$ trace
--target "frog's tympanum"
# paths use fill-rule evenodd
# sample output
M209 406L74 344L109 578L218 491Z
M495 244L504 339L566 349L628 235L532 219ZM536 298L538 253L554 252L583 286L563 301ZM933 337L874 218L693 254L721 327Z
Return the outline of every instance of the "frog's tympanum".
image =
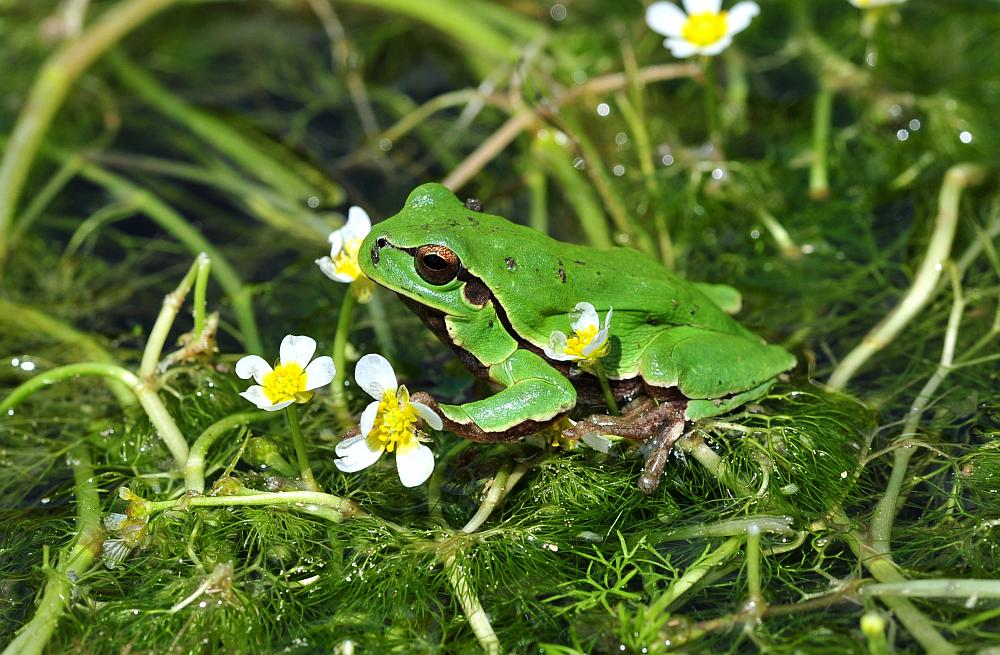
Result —
M592 302L601 317L613 307L608 353L601 361L616 399L631 403L622 417L597 412L574 426L575 437L594 431L645 442L648 454L639 487L648 493L656 489L667 457L687 422L719 415L762 396L780 374L795 366L795 358L782 348L767 344L722 310L738 303L738 294L731 288L684 281L644 254L625 248L603 250L560 242L531 229L481 211L477 203L464 204L440 184L425 184L413 190L400 213L374 226L359 249L361 270L377 283L397 293L447 345L451 345L471 372L503 387L491 397L461 405L432 404L450 431L478 442L507 442L535 433L568 413L599 410L604 401L598 379L584 368L546 358L543 350L554 330L567 330L569 314L580 301Z

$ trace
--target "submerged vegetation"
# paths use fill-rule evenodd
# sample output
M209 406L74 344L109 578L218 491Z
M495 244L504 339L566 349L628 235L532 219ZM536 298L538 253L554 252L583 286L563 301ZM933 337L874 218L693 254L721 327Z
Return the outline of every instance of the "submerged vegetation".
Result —
M248 3L159 0L0 1L0 144L0 583L0 639L6 653L425 652L661 653L674 651L807 653L994 652L1000 627L1000 269L997 171L1000 13L988 0L885 2L760 0L727 17L709 3L687 2L688 13L636 1L264 0ZM396 213L410 189L430 179L482 201L488 210L571 242L637 248L693 280L733 285L744 294L740 322L796 355L800 365L761 399L694 425L679 442L654 495L640 493L641 450L625 441L569 443L556 430L511 444L477 445L435 428L415 391L459 403L488 393L405 307L352 268L363 210L380 218ZM343 440L367 405L382 442L374 458ZM377 351L401 383L371 385L354 362ZM283 335L312 335L317 355L300 350L271 359ZM609 326L592 329L557 343L567 354ZM404 464L410 447L434 450L434 459Z

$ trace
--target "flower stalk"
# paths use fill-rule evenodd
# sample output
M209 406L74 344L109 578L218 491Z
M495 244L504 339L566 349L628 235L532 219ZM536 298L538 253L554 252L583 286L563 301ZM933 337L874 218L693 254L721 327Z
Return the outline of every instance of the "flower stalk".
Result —
M358 301L356 295L349 289L344 295L339 314L333 341L332 356L336 372L332 383L332 387L335 412L343 424L348 425L353 421L348 405L345 385L346 377L346 348L353 319L354 311Z
M301 479L308 489L314 491L319 491L319 486L315 479L304 442L299 423L296 405L294 403L286 407L286 414L298 462Z

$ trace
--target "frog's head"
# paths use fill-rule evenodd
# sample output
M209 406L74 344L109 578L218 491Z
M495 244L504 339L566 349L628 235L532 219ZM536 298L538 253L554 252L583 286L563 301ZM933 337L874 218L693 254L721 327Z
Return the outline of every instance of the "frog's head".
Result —
M397 214L375 225L362 244L359 253L359 263L363 273L377 283L422 305L452 316L471 316L484 307L489 297L489 290L481 279L469 271L477 267L470 265L482 248L478 246L510 232L511 224L504 219L475 211L467 207L450 191L440 184L429 183L417 187L409 196L402 210Z

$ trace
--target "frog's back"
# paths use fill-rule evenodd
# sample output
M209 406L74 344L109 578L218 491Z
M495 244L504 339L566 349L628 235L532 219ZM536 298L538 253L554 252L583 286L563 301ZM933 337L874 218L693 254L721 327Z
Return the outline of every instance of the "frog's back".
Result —
M541 348L554 330L569 331L568 313L578 302L591 302L602 317L613 308L612 351L604 361L611 377L630 377L639 373L639 358L646 347L668 328L683 326L746 339L749 344L764 343L738 323L693 284L677 276L646 255L625 247L606 250L560 242L546 235L498 216L475 212L461 204L450 191L437 184L424 184L412 192L403 211L385 222L401 245L409 248L433 242L453 248L467 270L490 289L499 312L503 312L517 336Z

